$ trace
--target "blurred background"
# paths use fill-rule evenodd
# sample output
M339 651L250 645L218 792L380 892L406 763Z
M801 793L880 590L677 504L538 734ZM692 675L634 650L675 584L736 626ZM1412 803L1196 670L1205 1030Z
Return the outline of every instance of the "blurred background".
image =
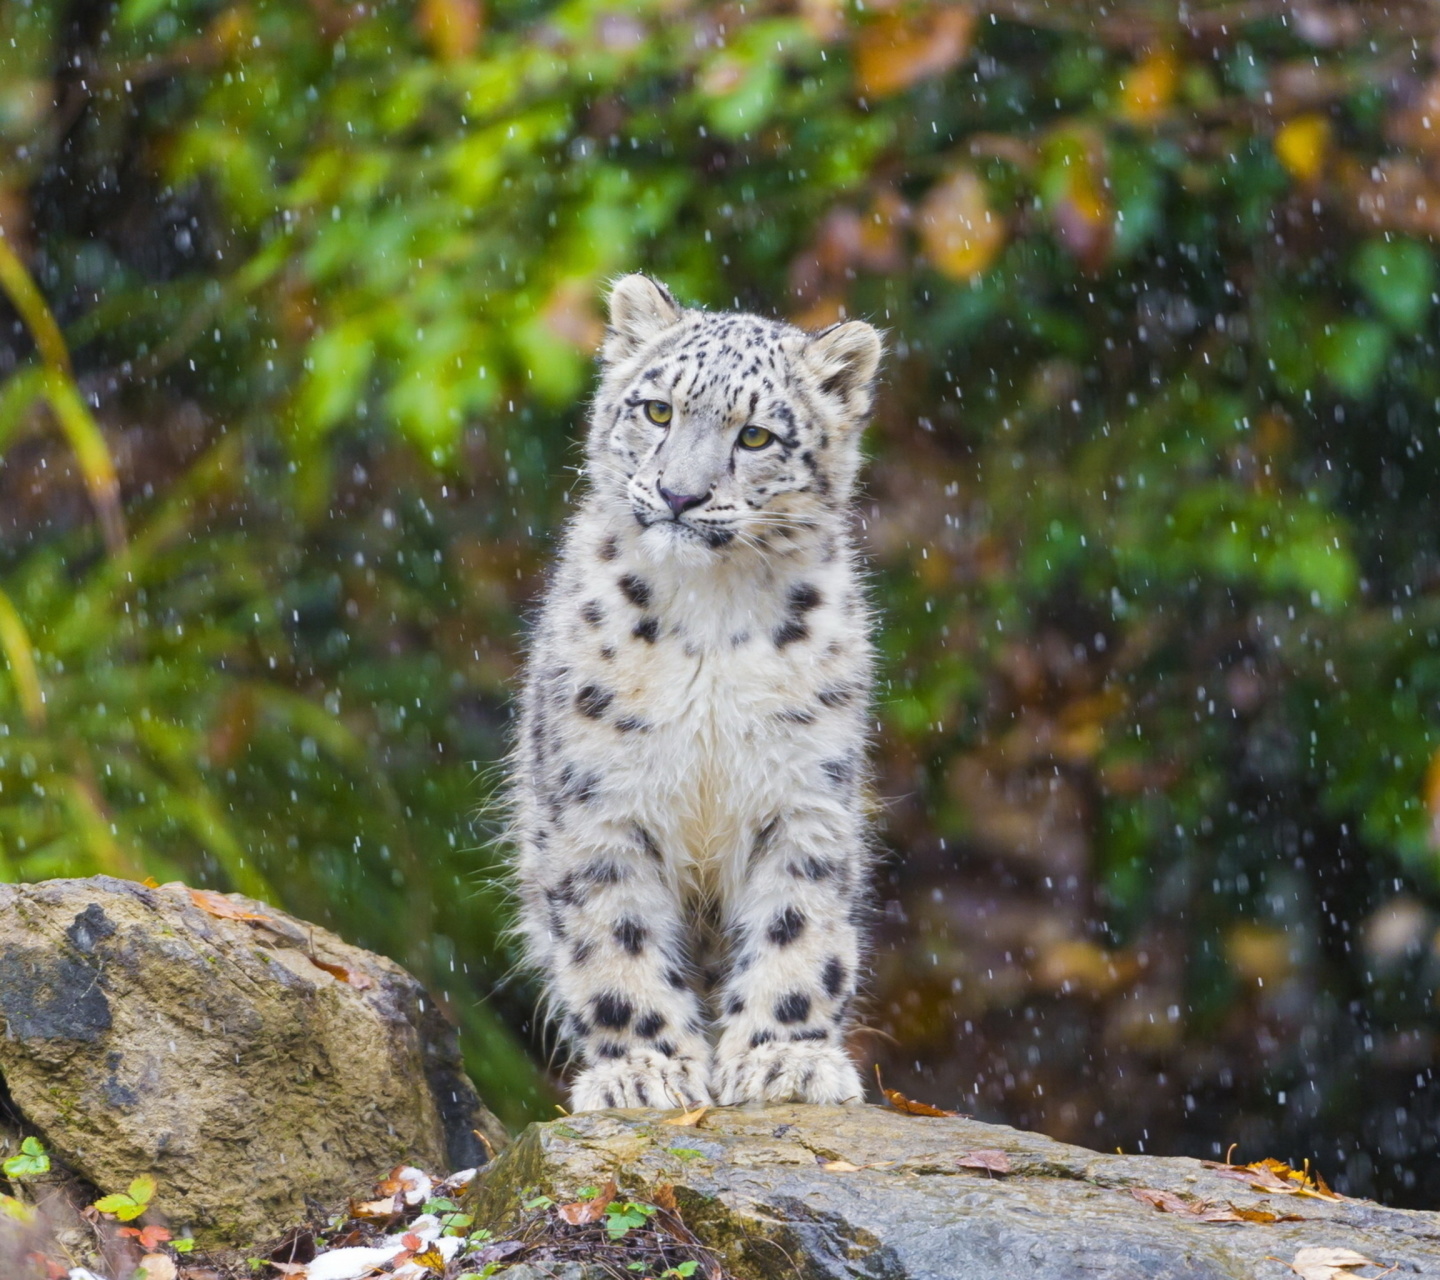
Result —
M1440 374L1435 240L1440 231L1440 11L1423 3L943 4L894 0L658 0L6 0L0 27L0 877L153 876L260 896L398 958L446 1000L484 1097L510 1124L553 1113L557 1064L502 934L508 910L486 803L498 784L524 621L572 496L606 279L645 268L691 303L759 310L811 326L863 315L891 334L861 520L883 623L876 748L885 850L867 1032L856 1048L907 1094L1107 1150L1314 1161L1338 1189L1410 1206L1440 1206Z

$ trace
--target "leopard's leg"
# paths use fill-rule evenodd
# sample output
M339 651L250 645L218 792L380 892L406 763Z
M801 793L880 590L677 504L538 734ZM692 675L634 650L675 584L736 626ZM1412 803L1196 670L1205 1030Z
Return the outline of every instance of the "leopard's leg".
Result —
M521 857L522 926L532 955L562 1016L562 1033L584 1064L571 1089L571 1109L578 1112L609 1107L691 1107L711 1101L707 1085L710 1057L699 1000L691 985L681 899L668 881L655 841L641 828L598 823L577 823L548 833L543 855Z
M801 811L771 822L757 833L748 873L725 908L732 960L719 1002L723 1028L716 1050L711 1090L721 1105L788 1101L839 1103L863 1100L862 1081L844 1046L848 1015L862 957L864 915L859 900L868 879L869 859L859 821L851 815Z

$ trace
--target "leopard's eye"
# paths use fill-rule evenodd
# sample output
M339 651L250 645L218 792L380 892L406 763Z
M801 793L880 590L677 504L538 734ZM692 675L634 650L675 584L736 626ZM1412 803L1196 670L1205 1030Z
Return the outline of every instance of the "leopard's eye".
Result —
M671 421L673 414L672 406L665 402L654 400L644 402L644 412L649 421L657 425L668 425Z
M774 438L773 433L762 427L754 425L746 425L739 434L739 446L749 450L758 450L767 446Z

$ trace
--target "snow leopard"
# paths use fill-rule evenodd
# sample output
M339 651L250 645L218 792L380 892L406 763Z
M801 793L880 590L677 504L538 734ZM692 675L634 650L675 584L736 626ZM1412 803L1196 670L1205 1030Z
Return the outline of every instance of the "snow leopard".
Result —
M660 282L636 273L613 284L585 448L582 486L532 629L512 759L510 826L523 946L579 1070L571 1088L571 1109L861 1101L863 1085L845 1044L863 958L872 861L867 744L872 678L871 622L853 536L853 497L883 344L878 330L855 319L813 333L757 315L686 308Z

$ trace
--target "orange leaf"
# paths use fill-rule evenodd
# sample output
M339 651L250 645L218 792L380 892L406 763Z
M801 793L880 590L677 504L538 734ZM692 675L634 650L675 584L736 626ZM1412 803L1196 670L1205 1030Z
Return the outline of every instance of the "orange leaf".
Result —
M903 1114L931 1117L958 1117L958 1112L941 1109L922 1102L911 1100L898 1091L886 1088L881 1077L878 1063L875 1069L877 1084L890 1106Z
M562 1220L572 1225L586 1225L600 1220L605 1214L607 1207L617 1198L618 1190L616 1182L611 1178L600 1190L597 1195L588 1200L572 1202L559 1206L557 1212Z
M667 1119L661 1122L674 1126L691 1127L698 1127L701 1120L711 1107L707 1105L686 1112L679 1116Z
M190 888L188 891L195 905L214 917L244 921L254 921L265 922L268 918L260 913L253 912L233 902L225 895L213 891Z
M1162 117L1166 108L1173 99L1177 81L1178 65L1171 51L1158 51L1150 54L1129 70L1123 79L1121 89L1121 115L1135 123L1152 123Z
M341 965L321 960L313 956L309 956L311 963L335 977L361 990L372 988L375 983L369 976L361 972L349 969Z
M957 1160L957 1164L963 1168L982 1169L995 1174L1004 1175L1013 1172L1007 1153L997 1149L979 1149L968 1153Z
M862 93L875 97L883 97L906 89L924 79L944 73L962 60L970 49L976 14L966 8L946 6L933 11L921 23L897 14L888 14L865 26L857 38L855 56L858 87Z
M652 1202L660 1208L673 1213L679 1213L679 1208L672 1184L659 1184L653 1194Z
M953 279L963 281L983 273L992 263L1005 243L1007 232L1004 220L990 210L985 183L974 171L961 167L931 188L919 207L919 232L927 257L939 272Z

